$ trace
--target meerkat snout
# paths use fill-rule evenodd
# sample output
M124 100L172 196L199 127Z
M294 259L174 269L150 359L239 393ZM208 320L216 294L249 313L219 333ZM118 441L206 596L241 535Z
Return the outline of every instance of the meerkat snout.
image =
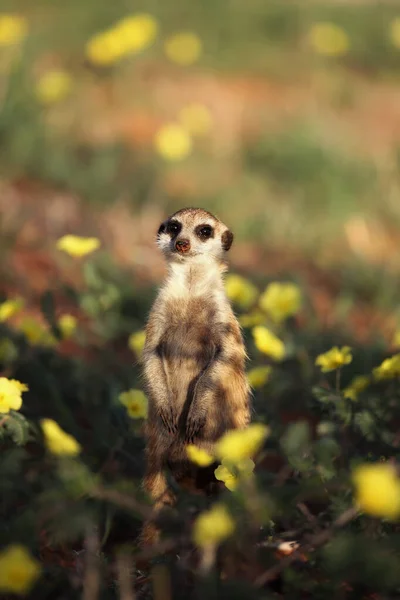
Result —
M191 246L190 243L191 242L187 239L180 239L176 241L175 246L176 250L181 253L185 253L189 251Z
M160 225L157 235L157 243L169 262L183 262L193 258L222 261L226 252L230 249L233 239L233 235L227 227L213 215L207 211L197 208L185 208L173 214Z

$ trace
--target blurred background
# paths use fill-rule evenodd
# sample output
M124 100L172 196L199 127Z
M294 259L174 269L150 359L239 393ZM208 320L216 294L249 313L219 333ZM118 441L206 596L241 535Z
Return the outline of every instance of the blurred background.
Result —
M349 1L283 2L267 0L192 0L189 4L169 1L89 0L52 1L2 0L0 18L0 126L2 291L4 298L22 293L30 310L51 281L78 277L69 266L68 276L54 242L66 233L98 237L102 243L101 265L114 275L119 270L139 284L157 285L163 273L163 262L153 243L159 222L170 212L187 205L199 205L217 214L235 232L236 240L231 254L233 270L255 276L292 274L308 286L313 306L323 324L333 325L345 315L358 336L365 337L374 323L384 336L395 328L400 262L398 248L400 217L400 12L398 2Z
M0 371L3 389L6 377L17 380L19 397L26 390L21 412L0 405L2 508L1 546L18 541L37 552L51 577L34 590L30 598L71 598L68 565L74 570L86 533L99 524L99 546L107 554L114 545L134 540L141 522L136 513L99 495L96 503L84 495L96 491L93 479L137 496L143 472L143 422L145 407L138 365L144 342L144 322L166 268L154 241L159 224L171 212L186 206L200 206L216 214L235 233L231 262L231 295L242 322L251 368L256 366L255 408L274 433L271 460L261 475L266 497L286 509L283 529L304 531L304 515L316 530L348 508L351 459L398 456L399 428L398 356L384 364L386 371L356 405L356 393L343 397L340 390L358 376L357 395L369 383L371 370L400 344L400 1L344 0L192 0L188 3L169 0L0 0ZM330 556L336 579L372 587L399 585L398 530L391 540L368 523L357 541L339 539ZM294 282L303 297L302 311L286 311L296 317L273 325L289 352L283 363L251 340L251 326L267 322L260 310L259 292L270 282ZM54 462L41 441L39 419L50 417L82 444L82 462ZM315 476L316 497L337 469L344 481L311 515L296 512L297 494L309 485L309 475ZM314 365L315 356L335 344L352 345L355 360L341 372L322 373ZM285 464L287 454L301 476L282 480L271 487L271 472ZM308 427L306 421L318 437L312 459ZM340 587L321 597L351 597ZM388 540L396 554L381 549ZM59 555L53 556L59 544L67 544Z

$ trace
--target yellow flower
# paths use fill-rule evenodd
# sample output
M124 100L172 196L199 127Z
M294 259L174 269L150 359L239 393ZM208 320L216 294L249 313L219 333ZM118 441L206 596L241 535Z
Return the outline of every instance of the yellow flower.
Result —
M28 387L24 384L16 380L0 377L0 413L7 414L12 410L18 411L22 405L22 392L28 391Z
M287 319L289 317L294 315L299 311L301 304L301 292L297 285L290 283L284 283L274 282L269 284L264 292L260 297L260 306L275 322L280 323Z
M373 516L394 519L400 515L400 483L396 475L396 472L392 465L385 463L377 464L365 464L355 469L353 476L353 480L355 488L355 499L356 503L362 511Z
M82 237L70 234L68 234L60 238L57 243L57 248L65 252L73 257L82 257L87 255L98 249L100 245L99 239L94 237Z
M39 101L44 104L51 104L56 103L66 97L70 93L72 86L72 78L66 71L60 70L52 70L42 76L37 83L36 88L36 95Z
M200 136L208 134L211 130L213 125L211 114L208 108L201 104L191 104L182 108L179 113L179 120L186 130L189 131L193 136L198 135Z
M249 328L265 323L265 314L257 309L249 313L239 316L239 322L242 327Z
M245 459L252 458L262 446L269 433L269 428L262 424L257 423L249 425L246 429L236 429L226 432L217 442L215 448L215 453L218 458L226 464L231 463L236 465Z
M160 128L155 137L155 146L157 151L165 160L172 161L177 161L185 159L191 152L192 148L192 141L187 131L178 124L170 123Z
M346 387L343 391L344 397L352 400L356 400L359 394L367 388L371 380L368 376L357 376L351 381L350 385Z
M202 43L199 37L194 32L182 32L169 37L166 41L164 46L167 57L172 61L182 65L190 65L196 62L199 58L202 52Z
M216 479L221 481L225 483L226 488L230 490L230 491L234 491L237 487L238 483L238 479L232 471L225 466L221 464L214 472Z
M87 42L85 52L90 62L95 65L108 66L118 61L123 55L123 45L121 40L116 36L114 31L110 30L95 35Z
M226 461L223 460L222 463L214 472L216 479L224 482L226 487L231 491L234 491L236 489L239 482L242 477L247 477L253 473L255 466L255 462L248 458L241 461L235 465L237 474L230 468L230 464L226 465Z
M123 54L128 54L141 51L148 47L153 43L158 31L158 22L150 15L145 13L128 16L119 21L113 29L115 35L119 38L123 50Z
M225 283L225 290L228 298L242 308L246 309L253 304L257 297L258 291L256 287L250 282L241 276L234 274L226 276Z
M332 348L332 349L325 353L320 355L316 358L315 364L321 367L321 372L327 372L338 369L344 365L351 363L352 359L351 348L347 346L344 346L340 349L336 346Z
M240 475L245 475L243 476L249 475L253 472L255 468L255 464L253 460L249 458L246 458L234 465ZM223 459L222 464L226 463Z
M268 329L263 326L257 326L252 329L252 332L255 345L259 351L269 356L275 360L279 361L283 359L285 355L285 347L283 342Z
M187 454L190 461L196 464L201 467L206 467L210 465L214 462L214 457L207 453L204 449L200 448L193 444L188 444L186 447Z
M123 392L119 395L119 400L127 409L128 415L132 418L136 419L141 418L147 418L148 410L148 403L147 399L145 395L141 390L137 389L130 389L129 391Z
M64 314L58 319L57 323L63 337L68 338L72 336L75 331L77 327L77 318L72 315L68 314Z
M260 366L252 369L247 373L247 378L249 383L252 388L259 388L263 386L268 380L272 371L272 367L268 366Z
M50 346L55 344L56 340L53 335L42 326L39 322L32 318L26 317L19 326L20 331L21 331L32 345L41 344L41 345Z
M196 520L193 527L193 538L196 544L200 547L215 546L230 536L231 536L235 529L235 525L233 520L224 505L220 504L215 504L211 509L200 514Z
M389 36L392 43L397 49L400 49L400 17L398 17L393 20L390 25L389 32Z
M310 43L315 52L327 56L340 56L346 54L350 46L349 38L346 32L340 27L333 23L327 22L321 22L313 25L310 31L309 36Z
M103 66L108 66L117 62L127 55L140 52L152 44L158 32L158 25L155 19L150 15L144 13L125 17L108 30L98 33L89 40L86 45L86 55L92 64Z
M400 376L400 354L396 354L391 357L386 359L377 367L373 369L373 375L375 380L380 380L391 379Z
M26 36L28 27L25 19L19 15L11 14L0 14L0 47L11 46L20 43L24 38Z
M142 354L146 339L146 332L143 330L130 334L128 341L128 346L135 354L139 356Z
M29 389L28 385L23 383L19 381L14 379L10 379L9 382L13 384L18 390L21 393L28 391L29 391Z
M14 544L5 548L0 554L0 591L4 593L9 593L21 595L27 595L39 577L41 572L41 568L39 562L33 558L26 548L18 544Z
M0 304L0 322L4 322L13 316L20 311L24 303L22 299L15 299L13 300L8 300Z
M59 425L53 419L42 419L41 423L46 445L49 451L53 454L61 456L77 456L81 451L81 446L73 437L61 429Z

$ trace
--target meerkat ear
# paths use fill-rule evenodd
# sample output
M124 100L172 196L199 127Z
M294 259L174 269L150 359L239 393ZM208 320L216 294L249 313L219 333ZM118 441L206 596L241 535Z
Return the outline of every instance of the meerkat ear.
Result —
M232 245L233 239L234 238L233 234L230 230L226 230L222 235L221 239L222 245L222 247L224 251L228 251Z

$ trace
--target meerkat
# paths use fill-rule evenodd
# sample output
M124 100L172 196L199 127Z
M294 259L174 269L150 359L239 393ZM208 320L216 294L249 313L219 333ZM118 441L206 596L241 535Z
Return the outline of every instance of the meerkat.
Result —
M167 260L168 274L151 309L146 327L146 339L142 357L142 366L145 388L149 401L149 412L146 428L146 471L143 486L152 499L156 510L167 504L173 504L174 498L167 484L164 470L168 467L177 481L193 473L193 466L187 458L186 444L193 443L211 453L216 441L229 429L244 428L250 421L250 390L245 373L246 353L240 327L224 290L223 274L227 271L226 254L232 245L233 235L227 226L210 213L200 208L185 208L175 213L160 225L157 235L157 244ZM159 537L156 528L150 522L143 527L141 538L142 544L152 543Z

